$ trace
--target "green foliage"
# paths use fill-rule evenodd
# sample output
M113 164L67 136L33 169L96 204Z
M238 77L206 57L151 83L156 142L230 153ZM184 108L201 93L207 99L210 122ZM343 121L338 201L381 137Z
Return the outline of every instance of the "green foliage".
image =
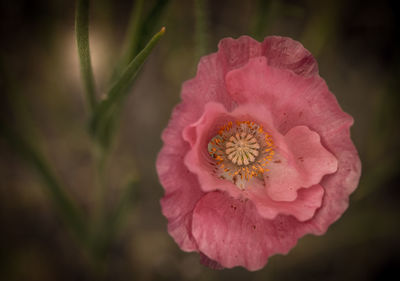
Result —
M96 147L101 149L95 150L97 166L99 175L98 190L100 194L98 205L101 209L98 213L99 217L92 226L90 221L69 195L65 186L59 182L51 167L39 150L32 143L32 139L23 134L18 133L14 127L5 123L0 123L0 134L21 157L34 168L42 179L46 190L55 207L68 226L88 251L95 261L101 263L119 225L123 223L124 214L136 196L139 182L135 181L128 185L119 199L114 210L109 213L105 212L106 182L104 170L106 166L108 148L112 137L114 124L124 100L138 73L155 46L165 32L164 27L152 37L146 45L144 41L148 33L154 29L159 20L168 0L159 0L142 23L142 12L143 0L137 1L133 11L130 25L126 38L127 48L118 65L115 72L115 78L112 83L105 99L98 102L96 98L96 92L92 67L89 43L89 0L76 0L75 32L81 75L88 107L91 116L90 129Z

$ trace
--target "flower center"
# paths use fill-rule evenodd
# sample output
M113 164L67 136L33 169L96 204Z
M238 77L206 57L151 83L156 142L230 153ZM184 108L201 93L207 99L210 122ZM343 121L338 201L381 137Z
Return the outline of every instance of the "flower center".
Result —
M242 132L241 134L237 133L229 138L225 145L226 149L225 152L229 159L233 164L242 165L247 165L254 162L256 157L259 155L259 150L260 146L257 141L253 134L249 133Z
M263 130L262 126L250 121L238 121L234 122L229 122L221 127L217 135L209 141L208 148L209 153L212 158L211 164L215 166L214 172L220 178L229 180L236 184L239 188L244 189L244 185L243 181L247 181L253 177L262 177L263 173L269 170L266 168L267 164L272 158L274 154L272 137L268 133Z

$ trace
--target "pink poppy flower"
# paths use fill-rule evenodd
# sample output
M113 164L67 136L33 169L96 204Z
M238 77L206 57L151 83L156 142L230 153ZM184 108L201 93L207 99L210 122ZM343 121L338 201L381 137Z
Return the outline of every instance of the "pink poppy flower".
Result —
M360 177L361 165L357 152L350 138L350 128L353 123L352 117L342 111L336 99L318 73L318 67L314 58L300 43L285 37L267 37L261 44L246 35L237 39L227 38L220 41L218 52L204 57L200 60L196 77L183 84L181 96L183 101L175 107L168 125L162 135L164 145L157 159L157 171L166 195L161 199L162 211L168 221L168 231L182 250L199 252L203 263L214 268L242 266L250 270L258 270L265 265L269 256L276 254L285 254L296 245L298 239L306 234L320 235L326 232L327 228L342 215L348 206L349 195L356 189Z

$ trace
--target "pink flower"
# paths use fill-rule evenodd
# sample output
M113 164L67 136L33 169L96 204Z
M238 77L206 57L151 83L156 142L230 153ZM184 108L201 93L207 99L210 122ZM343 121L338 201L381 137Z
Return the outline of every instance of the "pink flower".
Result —
M182 102L175 107L170 121L162 136L164 144L157 161L157 171L166 194L161 201L163 213L168 220L168 231L182 250L200 252L203 263L213 267L228 267L243 266L250 270L258 270L265 265L269 256L276 254L286 254L304 234L321 235L347 209L349 196L357 188L361 167L359 157L350 137L349 129L353 122L352 117L342 111L335 98L319 75L316 61L300 43L285 37L267 37L261 44L246 35L237 39L226 38L220 42L218 52L201 58L195 78L184 83L181 94Z

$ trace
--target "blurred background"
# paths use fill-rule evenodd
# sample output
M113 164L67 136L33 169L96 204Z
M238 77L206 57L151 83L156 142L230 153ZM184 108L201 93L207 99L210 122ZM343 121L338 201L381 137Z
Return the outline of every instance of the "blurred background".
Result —
M18 149L18 140L7 141L0 136L0 280L276 280L399 280L400 255L400 156L399 104L400 100L399 12L395 1L346 0L301 0L203 1L205 14L195 7L203 2L177 0L144 0L143 14L149 14L158 6L159 18L146 40L164 25L167 31L148 59L124 103L111 149L104 171L106 186L103 208L107 214L120 206L120 198L124 198L123 211L116 230L100 258L96 260L68 227L35 165ZM236 37L246 34L260 40L269 35L289 36L299 41L317 57L321 75L336 95L343 109L355 118L352 135L363 164L363 174L358 188L351 197L350 207L339 221L332 225L326 235L319 237L307 235L287 256L273 256L265 268L255 273L241 268L215 271L200 265L198 254L182 252L167 233L167 221L161 214L159 199L164 195L155 171L155 160L162 145L160 134L167 123L172 109L179 101L181 83L194 76L200 54L217 51L218 40L225 37ZM32 1L0 1L1 38L0 71L1 122L14 129L40 152L68 194L88 218L96 217L97 180L95 158L96 152L87 129L89 117L80 76L74 29L75 1L50 0ZM120 0L97 0L90 3L90 43L95 82L99 97L106 92L113 68L120 55L134 1ZM203 42L200 48L196 34L196 14L206 20L202 23L208 32L200 37ZM132 179L139 180L133 195L124 193L124 188Z

